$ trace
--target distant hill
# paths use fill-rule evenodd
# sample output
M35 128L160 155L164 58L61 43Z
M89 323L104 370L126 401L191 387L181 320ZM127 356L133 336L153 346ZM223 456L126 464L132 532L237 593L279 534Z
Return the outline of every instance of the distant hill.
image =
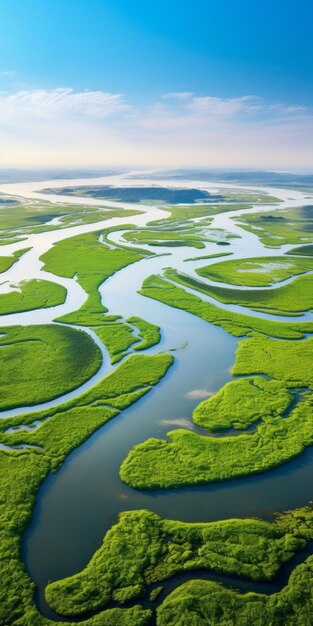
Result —
M165 171L159 172L154 175L149 175L149 178L160 179L168 178L174 180L187 179L210 182L228 182L267 185L308 186L313 185L313 173L308 174L268 171L241 171L195 170L175 170L171 171Z

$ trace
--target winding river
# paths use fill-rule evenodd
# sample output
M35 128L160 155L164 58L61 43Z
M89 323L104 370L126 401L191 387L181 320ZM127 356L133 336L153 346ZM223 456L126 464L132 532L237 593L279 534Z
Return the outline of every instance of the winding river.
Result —
M158 255L144 259L119 271L99 287L102 299L110 313L119 313L125 318L136 315L160 326L162 330L161 343L145 353L156 353L162 350L173 350L175 363L167 375L149 394L101 428L69 456L57 474L49 476L39 491L31 525L24 538L24 559L28 572L38 587L38 605L46 616L58 619L45 603L43 593L47 581L70 575L84 567L121 510L147 508L167 518L188 521L207 521L235 517L259 516L270 517L274 512L302 505L311 499L313 449L309 449L299 458L284 466L261 475L205 486L153 492L140 492L129 488L120 481L118 471L131 446L150 437L165 437L168 431L178 427L183 427L201 431L191 421L192 410L200 400L221 388L231 377L230 370L233 364L237 340L223 330L187 313L141 296L137 292L146 277L167 267L173 267L192 275L197 267L218 261L214 259L199 260L186 263L185 259L194 255L191 248L164 248L158 248ZM120 230L109 235L111 243L123 243L123 225L130 222L139 226L168 215L166 211L150 205L119 203L91 199L39 193L43 188L71 185L108 184L145 186L154 183L148 179L129 179L121 175L87 180L53 181L0 185L0 192L34 200L95 206L121 207L140 210L141 214L125 219L119 218L31 235L25 241L2 247L1 254L5 255L22 248L32 248L2 276L2 281L15 281L40 277L64 285L67 290L66 302L61 306L0 317L1 325L50 323L57 317L80 307L86 299L86 294L74 279L65 279L43 271L39 257L55 243L64 238L113 226L121 226ZM231 211L214 217L211 227L225 229L241 238L231 239L226 251L234 253L232 258L280 255L293 246L283 246L276 250L264 247L256 236L244 230L232 221L241 211ZM157 181L160 186L195 187L215 192L225 189L267 192L281 200L269 209L298 206L308 203L307 194L297 191L189 181L165 181ZM97 374L81 387L52 402L39 405L37 409L58 404L90 387L111 369L106 351L97 338L103 354L103 364ZM242 307L217 304L221 307L279 321L280 317L250 311ZM222 252L216 243L207 243L205 249L195 252L194 257ZM243 212L268 211L270 206L257 205ZM2 417L35 409L26 408L0 413ZM264 586L264 591L273 591L277 585L275 581ZM254 589L253 583L243 582L242 588ZM179 578L169 583L167 589L178 584ZM228 578L228 582L239 585L239 581ZM304 319L283 317L283 321Z

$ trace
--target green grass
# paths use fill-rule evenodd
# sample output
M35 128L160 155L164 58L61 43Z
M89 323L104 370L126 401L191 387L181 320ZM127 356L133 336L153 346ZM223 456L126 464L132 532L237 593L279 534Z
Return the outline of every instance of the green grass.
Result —
M224 430L231 428L244 429L258 421L283 415L293 401L293 396L281 381L269 380L259 377L251 377L232 381L226 384L216 394L200 403L193 412L193 421L198 425L212 432Z
M94 430L148 392L165 374L173 361L173 357L165 354L160 354L154 356L134 355L122 363L119 367L89 390L74 399L56 407L16 417L2 419L0 423L1 441L7 445L19 445L24 444L37 446L53 457L54 470L62 463L66 456L80 441L84 441ZM35 419L43 422L40 428L32 432L17 432L13 434L7 434L6 430L10 427L20 424L31 424Z
M124 357L125 357L131 348L135 351L144 350L157 344L160 340L160 329L156 326L138 317L133 316L125 322L119 321L106 321L108 316L103 319L103 325L95 326L92 328L107 348L111 357L111 363L119 362ZM138 337L134 332L134 328L139 332Z
M140 318L135 316L129 317L127 322L131 324L137 328L139 332L139 343L134 346L134 350L138 351L147 349L156 345L160 342L161 336L159 327Z
M50 472L58 469L70 452L78 446L100 427L149 391L166 373L174 360L171 356L164 354L154 356L136 355L121 364L115 371L89 390L75 399L52 409L0 420L1 442L12 446L12 452L0 452L0 469L2 478L0 488L0 500L7 502L0 510L0 541L1 549L0 572L1 577L0 600L0 626L7 626L12 623L22 626L45 626L52 623L39 614L34 603L34 586L26 572L21 561L22 536L30 521L36 494L40 486ZM128 624L135 626L147 623L150 613L137 607L130 609L116 609L108 611L83 622L91 626L105 625L112 626ZM8 428L22 424L31 424L36 419L42 420L42 424L36 431L30 432L17 431L13 434L6 433ZM28 446L23 450L13 448L21 444Z
M294 276L313 270L313 259L308 258L290 257L279 257L261 257L244 260L240 259L233 259L210 265L196 270L199 275L211 280L221 282L242 286L267 286Z
M0 406L1 410L36 404L54 399L78 387L96 373L101 364L101 353L98 347L86 333L59 325L25 326L0 327L0 366L2 374L1 379Z
M200 580L189 581L176 589L167 597L157 611L157 626L292 626L310 626L312 622L313 606L313 557L311 556L303 563L295 568L289 579L288 583L280 592L270 595L261 594L253 592L242 594L234 589L227 588L215 582Z
M293 517L290 523L290 513L283 515L283 521L270 523L260 520L244 519L232 519L219 522L196 524L165 520L150 511L142 510L123 513L119 516L119 521L106 534L102 544L85 568L81 572L62 580L50 583L45 592L48 604L61 615L74 616L103 608L112 598L122 604L139 597L145 593L148 586L164 580L180 572L203 568L257 580L268 580L275 576L283 563L291 558L297 550L304 548L308 538L313 537L313 521L312 510L305 508L297 512L298 518ZM304 518L306 531L302 535L301 526Z
M168 488L227 480L266 471L289 461L303 453L304 449L313 444L313 395L305 392L302 399L286 418L282 415L291 404L291 396L287 388L307 388L313 390L313 371L312 367L313 337L300 342L290 341L278 341L257 334L239 343L235 364L231 373L238 375L265 374L275 379L271 381L257 381L257 387L249 389L250 381L238 381L229 384L209 400L195 408L194 417L197 423L212 430L232 426L243 428L258 420L263 420L254 433L218 438L196 434L186 430L179 429L167 433L168 440L150 439L132 448L120 467L120 477L131 487L142 489Z
M13 253L9 256L0 256L0 273L2 273L8 270L23 254L29 250L29 248L19 250Z
M266 246L277 247L283 244L301 244L306 242L311 243L313 238L312 222L313 208L311 204L307 206L291 208L282 210L277 210L272 214L259 213L243 215L237 218L238 224L243 228L255 234Z
M222 229L211 229L212 218L206 216L210 213L210 209L204 207L198 206L196 207L176 207L172 213L170 218L150 222L150 226L154 227L153 229L143 228L133 229L123 234L124 239L133 243L141 243L152 246L188 246L196 248L205 248L205 242L215 242L221 245L227 245L229 240L238 236ZM201 215L205 217L199 222L194 222L192 218ZM221 212L221 209L216 212Z
M153 275L147 278L144 282L142 288L139 292L143 295L162 302L168 305L181 309L198 316L206 321L223 328L232 335L239 337L243 337L254 332L262 333L284 339L296 339L304 337L305 333L313 331L313 326L312 322L301 322L285 323L259 318L253 317L243 314L219 309L211 303L201 300L198 296L191 294L158 276ZM179 280L174 270L169 270L164 273L172 279Z
M45 269L60 276L71 277L77 276L77 280L88 294L88 299L79 310L60 317L57 321L85 326L91 326L109 351L112 364L120 361L135 343L142 343L140 339L134 335L132 326L120 320L118 315L104 315L107 310L102 303L98 288L106 279L124 267L145 257L142 253L124 248L112 249L99 242L99 232L77 236L60 242L41 257L45 264Z
M120 217L129 217L140 213L138 210L112 209L104 207L96 207L71 204L55 204L47 202L39 202L34 204L28 203L19 203L0 206L0 235L5 238L15 236L26 235L33 232L45 232L61 228L65 228L80 224L101 222L102 220ZM59 218L61 224L55 225L44 225L54 218Z
M186 228L178 229L176 222L171 230L167 231L160 227L160 230L148 230L145 228L141 230L133 230L124 234L124 239L133 243L147 244L150 246L188 246L192 248L204 248L207 241L214 242L223 239L230 239L234 237L225 231L216 229L212 230L199 226L187 224Z
M98 289L102 282L122 268L143 258L143 255L133 251L121 248L112 250L107 246L99 242L99 237L102 232L90 233L63 240L54 245L50 250L41 256L45 270L60 276L71 278L77 276L77 280L90 297L83 307L83 311L88 311L90 314L95 313L103 312ZM80 319L77 323L81 323ZM75 313L70 316L75 316Z
M279 417L269 418L258 426L255 433L219 438L199 435L187 430L178 429L167 433L168 441L153 438L133 447L122 464L120 470L121 479L131 487L139 489L164 489L223 481L267 471L291 460L302 453L306 447L313 444L313 428L312 424L313 398L308 393L287 419Z
M306 275L296 278L290 283L277 288L269 289L255 289L243 290L217 286L213 285L209 285L188 275L177 272L170 273L168 270L165 275L170 278L189 288L194 289L226 304L234 304L278 315L299 315L303 312L313 309L313 275Z
M129 350L135 343L140 341L133 333L133 328L125 323L117 321L113 322L106 322L103 319L104 323L102 325L93 327L93 329L106 347L111 357L111 363L117 363L127 354Z
M165 209L171 213L169 220L182 220L191 219L202 217L210 217L221 213L238 210L243 210L252 208L252 204L246 202L238 196L235 199L234 204L225 204L227 203L219 204L203 204L168 206ZM154 224L159 223L159 222L151 222Z
M307 387L313 391L313 369L312 365L313 347L313 336L303 341L277 341L273 339L257 335L239 342L236 354L236 360L232 372L235 375L250 374L266 374L277 380L283 381L287 387Z
M17 284L10 284L13 290L9 292L0 295L0 315L21 312L41 308L45 308L59 305L64 303L66 298L66 289L62 286L52 282L43 280L35 280L23 281Z

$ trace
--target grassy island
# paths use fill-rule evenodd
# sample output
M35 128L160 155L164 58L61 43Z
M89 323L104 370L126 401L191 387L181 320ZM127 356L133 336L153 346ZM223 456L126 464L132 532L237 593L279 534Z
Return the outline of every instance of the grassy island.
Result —
M162 489L223 481L267 471L291 460L302 453L306 447L313 445L313 429L312 425L313 397L309 394L303 400L291 413L287 420L279 416L265 421L252 433L218 438L193 433L188 430L178 429L167 433L168 441L152 438L133 447L122 464L120 470L121 479L130 486L139 489Z
M313 412L313 395L306 390L313 390L312 352L313 348L313 337L302 341L279 341L260 335L255 335L239 343L233 374L240 375L263 374L274 380L244 379L228 384L212 398L200 403L192 415L196 423L212 431L230 427L243 428L261 420L254 432L220 438L193 433L187 430L179 429L167 433L168 441L152 438L132 448L120 469L120 477L130 486L140 489L170 488L226 480L266 471L289 461L303 452L306 447L313 444L312 416ZM292 409L293 396L289 389L298 391L297 401Z
M283 339L299 339L304 337L306 333L313 332L313 322L298 322L284 323L247 315L226 310L222 310L209 302L203 300L196 295L189 293L180 287L158 276L152 275L145 280L139 293L146 296L162 302L165 304L181 309L198 316L206 321L223 328L232 335L239 337L243 337L254 332L261 333ZM164 273L174 282L186 284L174 270L169 270Z
M2 373L2 381L0 399L0 406L1 410L36 404L56 398L69 391L78 387L92 376L99 369L102 360L101 353L98 347L86 333L62 325L47 325L0 327L0 365ZM18 370L19 376L15 377Z
M23 281L17 284L10 284L10 291L0 294L0 315L4 315L12 313L16 313L41 308L53 307L64 303L66 298L66 289L62 286L52 282L44 280L39 280L35 279L33 280Z
M313 259L309 258L286 256L274 257L263 257L247 259L233 259L212 264L196 270L199 275L210 280L242 286L267 286L294 276L313 270Z
M198 425L212 432L234 428L239 430L244 429L261 420L284 415L293 402L293 395L281 381L269 380L260 377L242 378L228 383L210 398L200 403L193 412L193 421Z
M275 213L254 213L238 217L238 222L241 227L255 234L266 246L273 247L277 247L286 244L301 244L305 242L312 243L312 223L313 205L307 205L307 206L276 210Z
M67 616L78 616L82 613L103 608L112 598L121 604L143 596L151 584L160 582L182 571L191 571L203 568L254 580L270 580L276 575L283 563L291 558L297 550L302 549L313 535L313 517L311 508L305 508L285 514L272 523L250 519L232 519L219 522L196 524L165 520L153 513L145 510L134 511L121 514L118 522L106 534L102 544L83 571L63 580L50 583L46 589L46 598L50 606L60 614Z
M250 308L254 310L266 312L278 315L289 315L291 316L300 315L304 312L313 309L313 275L304 275L296 278L290 283L277 288L265 289L251 289L247 290L235 289L211 285L187 275L172 271L166 271L166 276L183 285L220 301L226 304L234 304Z

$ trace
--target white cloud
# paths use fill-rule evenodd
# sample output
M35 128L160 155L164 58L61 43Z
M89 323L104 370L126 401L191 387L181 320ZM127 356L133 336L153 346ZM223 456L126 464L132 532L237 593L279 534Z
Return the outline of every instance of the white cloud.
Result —
M185 91L181 92L171 92L164 95L163 96L164 99L168 99L181 100L183 101L189 99L193 94L193 92Z
M79 115L103 118L107 117L113 114L124 112L130 110L130 106L124 103L121 95L108 93L101 91L90 91L76 92L70 88L59 88L51 90L42 89L40 90L21 90L11 94L4 94L0 95L0 110L4 108L8 107L18 113L37 115Z
M313 158L313 111L299 105L269 102L251 95L233 98L220 98L209 95L198 96L186 91L166 95L160 101L143 106L129 104L122 95L100 91L75 91L69 88L30 90L20 89L10 93L0 92L0 166L53 166L96 166L109 165L179 167L185 166L230 167L312 168Z
M189 106L190 110L196 113L200 113L211 116L229 116L238 113L249 113L257 111L262 107L260 99L253 96L243 96L239 98L232 98L228 99L209 96L202 97L195 97L190 101Z

